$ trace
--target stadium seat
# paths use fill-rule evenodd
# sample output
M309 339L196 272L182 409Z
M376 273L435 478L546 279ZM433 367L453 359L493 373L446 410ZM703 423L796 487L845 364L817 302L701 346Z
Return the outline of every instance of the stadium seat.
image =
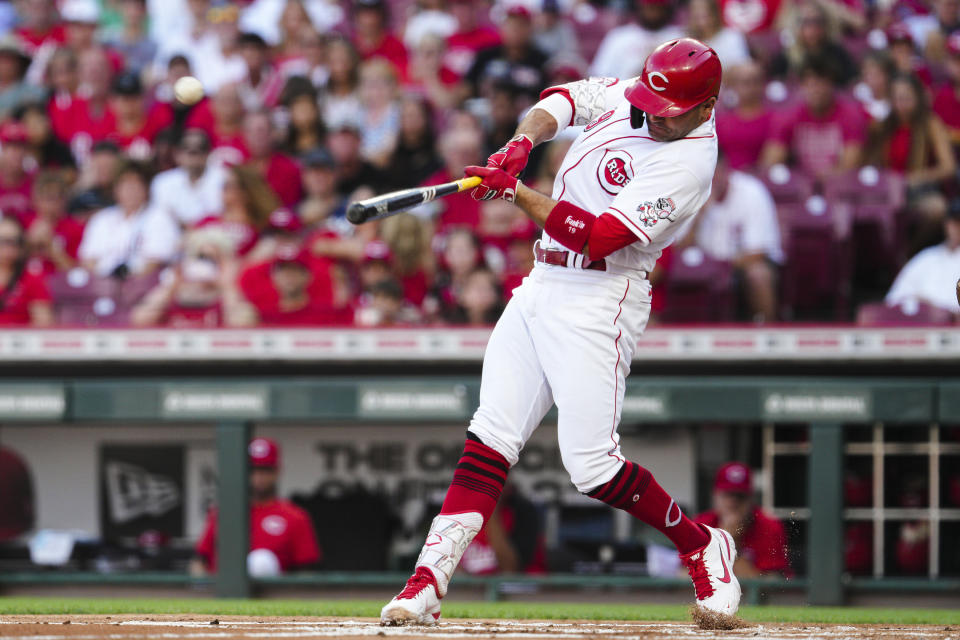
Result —
M805 202L814 192L813 179L802 172L794 170L782 164L777 164L757 175L763 182L777 205L799 205Z
M688 247L679 251L672 261L664 285L666 296L669 302L661 314L662 321L676 323L725 322L734 320L736 295L733 286L733 270L730 263L713 259L708 256L698 247Z
M911 325L934 326L947 326L954 323L955 316L946 310L924 303L896 306L889 306L882 302L877 302L860 305L856 315L856 321L859 326L896 326Z
M69 271L55 274L49 278L48 285L53 299L58 324L65 326L123 326L127 324L128 314L119 304L121 283L118 279L94 277L84 269L77 268Z
M849 207L832 207L822 196L812 196L802 204L779 205L778 210L786 259L781 275L782 316L786 319L813 319L820 320L841 319L846 315L851 293L852 257L850 238L852 220Z

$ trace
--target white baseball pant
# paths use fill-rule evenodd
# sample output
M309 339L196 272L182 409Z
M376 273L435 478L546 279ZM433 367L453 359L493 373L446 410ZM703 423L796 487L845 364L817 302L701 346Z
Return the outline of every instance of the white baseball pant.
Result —
M612 479L622 464L617 429L620 420L625 384L637 341L649 318L651 294L648 280L601 272L538 264L517 289L493 331L484 358L479 406L468 429L501 454L514 466L521 450L554 401L558 408L558 438L562 461L575 487L585 493Z

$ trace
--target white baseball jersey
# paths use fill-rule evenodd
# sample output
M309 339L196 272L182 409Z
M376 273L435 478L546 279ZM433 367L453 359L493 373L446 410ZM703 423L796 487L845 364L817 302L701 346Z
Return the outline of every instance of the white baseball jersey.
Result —
M638 241L611 254L606 261L623 269L652 270L663 249L677 238L709 198L718 150L713 116L683 139L664 143L651 139L646 124L635 130L630 121L631 106L624 96L624 90L633 82L606 78L592 78L556 88L569 98L574 110L573 125L586 125L567 153L556 177L552 197L575 205L598 216L604 213L612 214L637 236ZM541 245L546 248L565 248L545 233Z

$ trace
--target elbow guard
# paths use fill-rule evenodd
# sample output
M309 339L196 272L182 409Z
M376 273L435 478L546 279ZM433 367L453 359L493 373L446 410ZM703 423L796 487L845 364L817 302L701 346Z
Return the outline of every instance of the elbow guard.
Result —
M559 201L548 215L544 225L544 230L554 239L568 249L580 253L586 245L596 218L593 214L565 201Z

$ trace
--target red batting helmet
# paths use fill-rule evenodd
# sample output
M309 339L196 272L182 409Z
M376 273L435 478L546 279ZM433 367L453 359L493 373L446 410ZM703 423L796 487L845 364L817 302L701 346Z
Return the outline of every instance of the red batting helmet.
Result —
M646 60L641 74L637 81L625 91L625 96L632 105L648 114L660 117L672 117L682 115L710 97L718 95L722 73L721 64L715 50L692 38L685 37L662 44L651 53Z

